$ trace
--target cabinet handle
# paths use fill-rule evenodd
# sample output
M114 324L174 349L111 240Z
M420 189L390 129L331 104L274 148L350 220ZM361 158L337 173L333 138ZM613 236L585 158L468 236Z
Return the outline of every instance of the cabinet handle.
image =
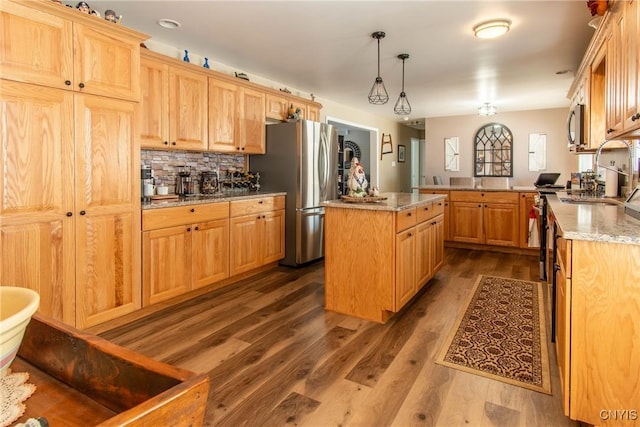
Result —
M430 224L432 225L436 225L437 223L437 221L435 221Z
M261 217L259 214L256 219L259 220Z
M605 132L610 133L614 132L614 129L612 128L610 128Z
M488 205L484 205L485 209L487 206Z
M78 84L79 88L81 88L81 89L85 87L84 82L83 84L82 82Z
M632 117L632 121L636 121L636 120L640 119L640 113L638 113L633 116Z
M440 202L439 201L438 206L442 206L442 202Z
M257 203L262 204L265 202L262 200L261 200Z
M191 208L190 211L190 212L194 213L192 212L195 212L195 208Z
M67 217L71 217L73 215L72 212L66 212L66 215Z
M479 204L478 207L481 208L483 206Z
M554 271L556 271L556 272L560 270L560 268L559 264L555 263L553 266Z
M410 213L408 213L407 216L410 217L413 215Z
M195 230L198 231L199 229L198 225L197 227L196 225Z
M481 193L481 195L483 198L485 194L483 193Z
M81 214L79 215L85 215L86 213L86 211L85 210L81 210L79 213Z
M169 142L168 141L164 141L163 144L165 145L169 145Z
M65 80L65 85L69 86L71 85L71 81L69 80Z
M427 207L425 207L424 210L427 211L430 209Z
M175 141L174 140L171 144L171 145L176 146L177 145Z
M189 232L191 231L191 227L187 227L186 231Z
M408 233L408 236L411 237L412 235L412 233Z
M445 203L445 207L449 206L449 204L447 203Z

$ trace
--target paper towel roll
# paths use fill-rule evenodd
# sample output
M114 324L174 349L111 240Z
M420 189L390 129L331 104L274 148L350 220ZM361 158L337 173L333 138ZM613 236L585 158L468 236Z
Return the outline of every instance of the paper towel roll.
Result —
M605 197L617 197L618 189L618 173L612 170L606 169L605 182Z

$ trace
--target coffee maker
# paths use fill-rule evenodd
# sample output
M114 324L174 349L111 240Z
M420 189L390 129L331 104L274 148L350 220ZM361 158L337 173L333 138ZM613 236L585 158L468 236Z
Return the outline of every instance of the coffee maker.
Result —
M191 172L189 168L180 168L176 177L176 194L183 196L188 196L194 194L194 183L191 176Z
M146 165L142 165L141 170L141 181L140 194L141 200L145 200L149 198L149 196L145 197L144 191L145 185L149 185L153 186L153 180L151 166Z

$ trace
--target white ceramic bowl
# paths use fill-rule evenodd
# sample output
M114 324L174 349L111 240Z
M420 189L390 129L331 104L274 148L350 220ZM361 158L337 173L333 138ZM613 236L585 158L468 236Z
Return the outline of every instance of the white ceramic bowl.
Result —
M7 370L17 354L27 326L32 316L38 310L40 297L38 293L30 289L20 287L0 286L0 376L4 376Z

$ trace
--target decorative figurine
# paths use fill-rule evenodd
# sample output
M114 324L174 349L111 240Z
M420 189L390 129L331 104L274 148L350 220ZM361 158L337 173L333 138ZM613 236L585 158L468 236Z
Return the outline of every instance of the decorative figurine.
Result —
M76 4L76 9L82 13L91 14L91 9L87 2L83 1L81 1Z
M290 107L288 110L288 114L287 119L290 120L299 120L302 112L300 108L294 108L293 104L292 103Z
M248 81L250 81L249 80L248 76L244 73L241 73L235 72L235 77Z
M104 19L113 23L119 23L122 18L122 15L118 16L115 11L111 10L106 10Z
M349 189L349 197L366 197L368 193L367 192L368 182L364 170L362 166L359 162L357 157L352 157L351 163L347 185Z
M209 69L210 67L208 63L208 58L206 57L205 56L204 61L203 68L205 68Z
M310 95L311 100L314 101L315 101L316 96L312 93Z
M184 50L185 54L183 58L183 61L188 62L190 62L190 60L188 56L188 50Z

